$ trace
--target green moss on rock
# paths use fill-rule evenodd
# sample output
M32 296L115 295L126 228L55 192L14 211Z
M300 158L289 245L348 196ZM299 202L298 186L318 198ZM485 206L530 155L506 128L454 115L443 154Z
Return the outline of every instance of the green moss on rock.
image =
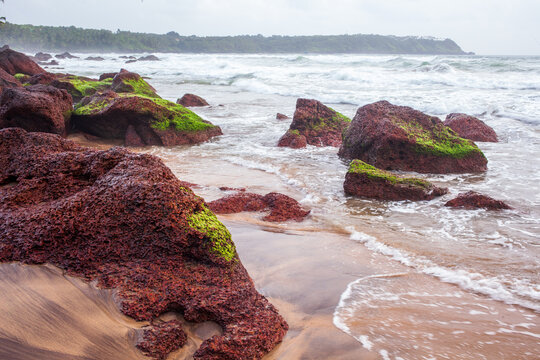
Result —
M28 75L20 73L15 74L14 76L18 81L22 81L24 78L28 77Z
M472 141L465 139L459 137L453 130L441 123L435 125L432 131L427 130L420 123L413 121L406 122L395 118L397 119L393 119L394 123L406 132L409 139L414 140L417 153L457 158L462 158L470 155L474 153L479 153L483 155L481 151Z
M372 179L388 182L392 184L400 184L405 185L418 186L424 188L428 188L432 185L427 181L413 177L400 177L393 174L389 172L379 169L360 160L355 159L351 162L347 173L363 174L367 176Z
M132 87L133 89L132 93L136 95L140 95L152 98L160 98L155 92L153 88L142 78L142 77L137 80L135 79L126 79L122 82Z
M99 91L102 91L109 88L112 83L112 79L108 78L100 81L85 79L81 77L73 75L69 75L69 76L59 79L59 81L64 82L69 82L79 94L71 94L82 97L90 96L94 94Z
M205 205L202 205L202 211L191 214L188 218L189 225L210 239L212 243L212 250L217 256L222 258L229 262L236 258L236 250L234 245L231 240L231 234L227 229Z

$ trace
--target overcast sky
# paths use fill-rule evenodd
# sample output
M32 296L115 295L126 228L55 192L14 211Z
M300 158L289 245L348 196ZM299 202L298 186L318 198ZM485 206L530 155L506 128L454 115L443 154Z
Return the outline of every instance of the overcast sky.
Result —
M464 50L485 54L540 55L540 0L219 0L5 0L5 4L0 4L0 14L13 23L64 26L74 25L80 27L160 33L175 31L182 35L237 35L242 34L287 35L342 34L370 33L388 35L412 35L431 36L454 39Z

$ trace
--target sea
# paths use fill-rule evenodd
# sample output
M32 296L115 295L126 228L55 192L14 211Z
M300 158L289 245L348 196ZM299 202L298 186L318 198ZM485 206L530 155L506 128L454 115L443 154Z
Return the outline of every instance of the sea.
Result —
M119 54L99 54L105 61L83 60L88 54L78 54L80 59L66 60L48 70L92 77L125 68L145 76L162 97L174 101L185 93L194 93L206 99L212 105L192 110L222 128L224 135L206 143L191 147L151 148L144 151L161 157L180 179L201 185L196 192L209 201L223 195L219 186L244 187L253 192L277 191L291 195L312 212L305 223L287 223L286 228L311 231L315 243L318 231L340 233L344 242L351 242L418 277L431 279L429 287L423 281L386 270L372 276L360 276L343 289L333 313L334 325L357 340L359 345L375 352L383 359L539 359L540 353L540 57L494 56L253 54L156 54L161 61L142 61L126 64ZM358 107L381 100L411 107L444 120L449 113L458 112L476 116L494 129L500 138L498 143L477 143L488 159L488 172L477 174L413 174L449 189L448 194L430 201L382 201L350 197L344 194L343 183L348 163L337 156L337 148L308 146L304 149L279 148L275 145L289 127L291 120L276 120L277 112L293 117L297 98L314 98L353 119ZM455 209L444 206L445 202L470 189L506 202L514 210L496 211ZM497 350L497 342L512 342L514 357Z

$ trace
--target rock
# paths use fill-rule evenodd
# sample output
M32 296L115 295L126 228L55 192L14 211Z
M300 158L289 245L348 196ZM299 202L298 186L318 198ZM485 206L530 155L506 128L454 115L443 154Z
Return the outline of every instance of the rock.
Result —
M76 108L72 117L72 122L77 129L95 136L105 138L126 139L127 130L130 124L133 128L128 135L127 139L136 139L136 143L129 140L128 145L140 146L139 140L134 137L133 130L144 145L157 145L170 146L199 143L206 141L215 136L222 135L220 128L201 118L187 108L164 99L135 96L131 94L118 94L112 91L107 91L85 99Z
M42 61L44 62L49 60L52 59L52 55L47 53L39 52L35 54L34 58L38 61Z
M156 90L142 78L139 74L128 71L124 69L120 69L122 70L114 76L110 89L118 93L130 93L155 98L153 97L159 98L159 95L157 95Z
M159 360L165 359L169 353L184 346L187 341L187 334L182 329L182 324L175 320L143 328L143 334L142 339L135 345L146 355Z
M45 85L49 85L54 81L57 79L57 75L50 73L46 72L44 73L40 73L26 79L26 82L31 85L39 85L37 84Z
M0 51L7 50L5 49L10 49L10 48L8 44L3 45L0 49Z
M493 129L477 118L469 115L458 113L452 113L447 116L444 122L444 124L456 132L460 137L474 141L485 142L498 142L497 135Z
M154 55L149 55L147 56L139 57L138 60L141 61L160 61L160 59Z
M281 147L289 147L294 149L303 148L307 146L307 140L305 136L301 134L298 130L289 130L279 139L278 146Z
M112 79L119 73L115 72L110 72L112 73L105 73L100 75L99 80L100 81L102 81L106 79Z
M194 355L194 359L260 359L281 341L287 330L287 324L265 297L259 294L239 258L228 231L208 209L203 200L180 182L159 158L145 154L135 154L117 146L104 152L81 147L56 135L41 133L28 133L21 129L0 129L0 261L33 264L53 264L71 275L95 282L101 288L116 289L120 311L136 320L156 324L161 315L170 311L181 312L186 320L192 322L214 321L222 327L223 334L205 340ZM144 336L151 346L145 347L147 352L161 355L184 342L177 324L169 324L154 327L153 336Z
M279 141L278 146L288 146L287 144L291 143L290 138L298 132L299 135L305 136L307 144L318 146L333 146L337 147L341 144L343 131L349 126L351 120L339 113L316 100L302 99L297 99L296 110L289 131ZM299 144L297 141L292 143Z
M105 59L99 56L91 56L86 58L85 59L85 60L96 61L104 61Z
M0 95L4 89L11 88L21 87L22 86L20 82L13 76L8 73L1 68L0 69Z
M123 55L125 56L121 56L118 58L125 59L136 59L136 57L134 56L127 56Z
M39 65L48 66L55 66L59 65L58 61L54 60L49 61L51 62L38 62Z
M186 107L196 107L209 106L208 102L204 99L203 98L193 94L184 94L182 98L178 99L176 103L182 105Z
M453 207L462 207L466 209L474 209L483 208L489 210L511 209L513 208L502 201L494 199L488 196L480 194L476 192L472 191L468 191L468 192L460 194L456 198L449 201L444 206Z
M286 115L281 113L277 113L276 115L276 119L279 120L285 120L290 118Z
M10 49L6 49L1 51L0 52L0 67L5 71L11 75L20 74L24 74L32 76L37 74L46 72L46 71L24 54Z
M73 55L67 52L65 52L61 54L57 54L55 57L59 59L76 59L80 57L78 57Z
M359 159L381 169L413 171L424 173L462 173L487 171L487 160L482 152L472 141L458 137L454 131L444 125L438 118L429 116L409 107L393 105L386 101L380 101L359 108L349 128L345 133L338 155L347 159Z
M144 141L141 138L136 131L134 126L130 124L127 128L126 131L124 140L125 146L140 147L142 147L146 145Z
M64 90L60 90L53 87L42 85L35 85L22 88L5 89L0 97L0 128L15 127L19 127L31 132L46 132L66 136L69 124L69 119L72 109L72 97Z
M245 192L246 190L246 188L236 188L225 186L223 186L218 188L222 191L228 191Z
M406 200L418 201L419 200L430 200L435 197L443 195L449 191L445 188L440 188L435 186L429 182L415 177L407 177L399 176L383 170L378 169L360 160L353 160L346 175L344 185L344 190L346 194L366 198L370 198L382 200L391 200L395 201Z
M74 102L76 103L80 101L85 97L90 96L98 92L104 91L110 88L112 84L112 79L107 79L100 81L85 77L67 74L62 75L57 75L56 79L50 83L50 85L60 89L65 89L72 97Z
M132 60L128 60L124 63L128 64L137 62L137 60L130 59Z
M240 192L239 193L227 196L223 198L208 203L209 208L214 212L220 214L228 214L246 211L252 212L270 210L270 213L263 218L264 221L277 222L282 222L290 220L301 221L311 212L308 210L304 210L297 201L290 197L285 195L273 192L264 196L252 193Z

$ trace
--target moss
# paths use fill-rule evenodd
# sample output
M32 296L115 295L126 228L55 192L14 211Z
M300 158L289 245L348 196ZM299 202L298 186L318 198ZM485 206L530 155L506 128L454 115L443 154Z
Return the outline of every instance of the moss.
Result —
M160 98L155 92L151 86L142 78L137 79L139 80L133 79L127 79L123 80L123 83L128 85L133 88L132 94L140 95L152 98Z
M342 122L350 123L352 120L331 108L328 108L335 113L330 120L326 120L323 118L318 118L318 122L307 124L311 129L318 132L328 128L337 129L342 129Z
M96 100L91 102L86 105L82 106L79 104L75 105L74 111L73 114L76 115L90 115L95 114L99 112L108 106L112 102L109 100L104 100L98 101Z
M288 132L291 134L298 136L300 136L300 134L299 130L294 129L294 130L289 129Z
M227 229L207 207L203 204L202 211L192 214L188 219L189 225L209 238L212 243L212 251L218 256L229 262L235 259L236 253L235 247L231 240L231 234Z
M349 166L348 173L363 174L367 175L370 178L378 180L386 181L394 185L399 184L405 185L418 186L424 188L428 188L432 185L429 182L418 178L410 177L400 177L392 174L392 173L379 169L360 160L353 160Z
M406 122L394 117L393 121L396 125L405 130L409 139L413 140L416 144L416 152L431 155L458 158L463 158L472 154L479 153L483 155L481 151L472 141L465 139L459 137L453 130L441 123L436 124L432 131L425 129L422 125L415 121Z
M332 119L333 123L334 122L342 121L350 123L351 121L352 120L341 113L331 108L328 108L331 110L335 112L335 114Z
M27 77L29 76L21 73L18 73L13 76L18 80L21 81L26 77Z
M75 89L79 92L81 97L89 96L95 94L96 92L104 90L110 87L112 83L112 79L108 78L101 81L87 80L77 76L71 75L59 80L71 83Z

